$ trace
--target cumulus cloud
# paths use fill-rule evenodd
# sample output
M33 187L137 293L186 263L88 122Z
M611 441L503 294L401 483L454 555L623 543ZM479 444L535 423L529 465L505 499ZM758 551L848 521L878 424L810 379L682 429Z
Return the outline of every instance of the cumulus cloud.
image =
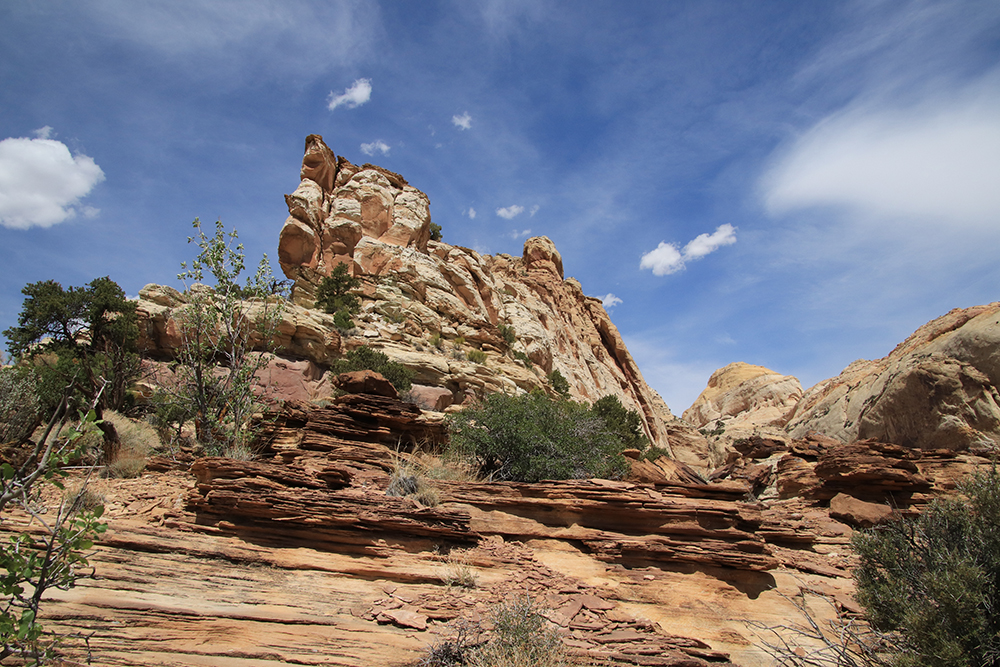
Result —
M371 156L378 152L382 153L383 155L387 155L390 151L390 146L380 140L376 140L375 142L361 144L361 151L365 154Z
M472 207L471 207L464 212L465 215L471 219L475 219L477 215L477 214L476 210Z
M48 227L75 216L79 200L89 194L94 187L106 177L92 158L81 154L73 156L63 143L49 138L53 129L47 126L35 131L37 138L10 138L0 141L0 225L15 229L27 229L34 226ZM87 206L80 211L89 218L97 214L97 209Z
M701 258L723 246L736 243L735 227L730 224L722 224L712 234L702 233L689 242L681 249L674 243L661 242L655 249L642 255L639 269L651 269L654 275L661 276L672 274L684 269L687 262Z
M912 109L870 108L864 105L830 116L800 136L776 160L761 182L766 206L771 213L780 214L811 207L835 207L873 216L946 221L958 225L1000 224L1000 190L997 179L1000 169L1000 92L986 97L970 96L948 99L940 98Z
M507 207L497 209L496 214L501 217L507 219L512 219L524 212L524 207L519 205L512 205Z
M623 303L623 300L612 293L607 293L609 294L599 297L602 301L603 305L607 310Z
M452 118L452 123L460 129L467 130L471 128L472 118L470 114L466 111L461 115L454 115Z
M350 109L355 108L366 103L370 100L372 90L371 79L363 78L357 80L341 94L337 95L332 92L330 93L328 103L328 109L332 111L341 106L345 106Z

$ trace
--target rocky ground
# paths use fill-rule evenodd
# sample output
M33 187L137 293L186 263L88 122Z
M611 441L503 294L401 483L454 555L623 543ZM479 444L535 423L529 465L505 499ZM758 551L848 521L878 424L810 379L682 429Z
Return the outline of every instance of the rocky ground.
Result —
M267 454L255 463L179 455L154 459L141 479L94 481L94 488L105 496L109 529L92 556L93 573L69 591L54 591L45 607L48 625L67 634L87 636L93 665L406 665L419 660L429 646L451 639L462 624L487 623L493 604L527 594L543 607L580 664L679 665L771 665L749 620L773 627L798 617L791 600L803 590L829 595L835 606L816 606L819 617L852 611L849 539L853 528L884 519L890 500L903 511L914 511L936 494L951 492L958 477L988 461L975 455L913 450L871 441L848 444L816 436L790 442L762 439L746 443L740 457L707 482L675 461L635 462L628 481L584 480L530 484L432 481L441 504L426 506L411 497L387 496L390 474L411 457L409 443L428 442L441 426L411 405L380 395L347 395L326 407L292 404L277 418ZM83 640L70 639L66 646L75 661L88 657ZM12 516L6 530L26 529L24 517Z

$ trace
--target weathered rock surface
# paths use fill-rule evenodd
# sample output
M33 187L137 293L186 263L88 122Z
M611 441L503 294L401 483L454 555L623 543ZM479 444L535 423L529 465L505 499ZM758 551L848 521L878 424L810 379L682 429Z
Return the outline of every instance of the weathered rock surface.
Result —
M924 451L875 442L844 444L819 436L785 442L759 439L708 484L676 460L639 461L662 475L651 481L572 480L534 484L434 481L441 503L429 508L410 497L387 496L391 474L405 462L417 466L441 430L441 422L396 398L370 394L341 396L324 407L292 402L272 420L264 457L250 463L217 458L158 460L142 479L95 481L106 498L110 530L93 555L94 574L69 591L53 591L44 608L48 625L65 633L86 633L97 665L402 665L416 662L428 646L454 637L460 625L486 620L492 605L527 593L542 605L568 650L585 664L695 666L736 664L750 667L771 665L745 620L776 626L797 618L788 598L804 590L830 595L839 609L857 610L850 596L850 532L892 497L898 511L913 512L935 495L951 492L960 476L988 463L988 459L947 451ZM26 516L5 517L2 530L29 530ZM70 639L65 646L71 657L84 658L86 647ZM59 502L55 489L45 503Z
M764 367L737 362L715 371L709 379L707 387L683 414L683 419L700 429L723 419L727 427L734 426L784 426L787 415L802 396L802 388L797 378L778 374Z
M956 309L921 327L883 359L872 361L859 360L850 365L837 377L820 383L807 391L790 416L786 429L795 438L809 431L818 431L844 441L868 438L929 450L992 447L1000 442L1000 302L963 309Z
M660 396L648 386L599 299L586 296L578 280L564 277L562 258L552 242L543 236L527 239L521 258L508 255L484 256L473 251L430 240L430 211L428 198L398 175L373 165L356 166L333 153L318 134L308 136L298 189L285 197L290 213L279 235L279 263L286 276L294 281L292 303L284 312L275 344L281 361L268 371L280 381L282 399L313 400L329 396L333 382L324 374L331 363L352 348L367 344L416 372L415 384L448 391L451 398L418 393L421 406L441 409L498 391L519 392L540 388L551 392L545 375L557 370L569 381L571 397L591 402L609 394L617 396L625 407L637 411L652 443L671 451L691 466L713 466L711 445L692 427L674 417ZM140 292L143 343L152 359L172 359L181 340L174 316L186 304L186 297L170 287L149 285ZM320 280L343 262L363 282L357 293L363 303L353 331L337 331L332 317L314 308L314 294ZM485 362L475 363L467 358L470 352L485 353ZM304 359L314 365L298 368Z

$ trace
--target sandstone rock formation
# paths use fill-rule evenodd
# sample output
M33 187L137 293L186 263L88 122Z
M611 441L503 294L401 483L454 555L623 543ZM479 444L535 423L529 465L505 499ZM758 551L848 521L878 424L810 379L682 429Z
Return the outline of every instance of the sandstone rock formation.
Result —
M851 593L849 540L853 527L883 520L891 497L896 511L913 512L936 495L952 492L958 478L990 462L976 455L922 451L871 441L846 444L819 436L783 442L761 438L742 447L740 456L706 482L667 458L650 465L661 477L637 460L633 480L581 480L533 484L436 481L439 505L387 494L392 476L404 463L421 464L413 443L432 443L443 434L440 422L392 396L349 394L322 406L292 402L271 418L266 452L255 462L181 456L152 460L143 479L95 481L106 500L110 530L91 559L95 574L68 591L53 591L44 608L49 628L88 636L88 647L69 639L65 650L82 660L89 650L98 664L142 665L415 664L429 645L452 639L460 626L486 619L492 605L528 593L541 604L569 652L586 664L705 667L732 664L754 667L772 664L747 620L774 627L798 619L789 599L804 591L829 595L839 611L857 612ZM14 516L2 530L30 530L27 516ZM454 584L460 572L471 588ZM56 490L42 504L59 503Z
M790 436L799 437L810 431L818 431L843 441L868 438L929 450L942 449L961 450L980 447L996 447L1000 441L1000 302L987 305L953 310L921 327L884 358L873 361L860 360L851 364L837 377L824 381L807 391L790 416L787 426Z
M723 419L727 426L784 426L787 414L797 403L802 396L802 388L797 378L778 374L764 367L736 362L715 371L710 378L707 387L683 414L683 419L701 429Z
M710 446L696 430L674 417L660 396L648 386L599 299L586 296L578 280L564 277L562 258L552 242L543 236L527 239L521 258L508 255L485 256L465 248L430 240L430 215L428 198L396 174L371 164L356 166L331 151L317 134L308 136L298 188L285 198L290 214L280 232L278 256L283 273L294 282L291 305L285 311L276 342L279 356L261 379L261 385L282 387L282 399L313 400L328 396L333 383L326 376L329 363L360 345L370 345L416 372L414 398L426 409L459 409L467 400L498 391L519 392L540 388L551 392L545 376L557 370L569 381L572 398L591 402L611 393L642 417L644 430L654 444L669 451L679 444L676 455L687 463L704 468L708 463ZM140 292L139 312L143 320L144 343L153 359L170 359L180 340L171 313L185 304L185 296L169 287L149 285ZM363 303L353 331L337 331L332 317L314 308L314 295L319 282L342 262L363 282L357 293ZM485 363L468 360L472 352L485 354Z

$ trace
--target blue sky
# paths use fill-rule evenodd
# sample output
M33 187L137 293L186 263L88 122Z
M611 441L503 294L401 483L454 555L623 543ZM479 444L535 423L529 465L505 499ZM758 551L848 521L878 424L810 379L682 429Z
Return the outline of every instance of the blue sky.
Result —
M521 1L364 2L232 0L151 2L76 0L0 3L0 330L15 324L25 283L52 278L69 287L108 274L133 296L147 282L175 284L180 262L193 257L186 240L194 217L237 227L251 259L274 254L286 210L282 195L296 189L305 135L316 132L353 163L375 162L401 174L430 197L432 217L449 243L519 256L526 235L548 235L561 251L567 273L605 302L648 381L678 415L695 399L716 367L742 360L798 376L805 387L836 374L853 359L882 357L919 325L950 310L1000 298L1000 2L575 2Z

